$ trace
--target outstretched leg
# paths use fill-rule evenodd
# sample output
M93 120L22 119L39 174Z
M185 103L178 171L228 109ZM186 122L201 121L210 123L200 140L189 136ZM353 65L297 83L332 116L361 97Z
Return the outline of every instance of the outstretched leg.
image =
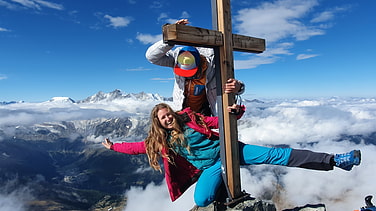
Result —
M341 154L331 154L298 149L286 148L264 147L262 146L250 145L239 142L240 160L240 165L246 165L269 164L286 166L291 167L297 167L316 170L325 170L323 171L333 170L334 166L338 167L347 171L350 171L354 165L359 165L361 160L361 154L359 150L354 150L350 152Z
M333 155L333 154L313 152L308 150L303 150L293 149L290 156L289 161L287 166L292 167L298 167L317 170L332 170L334 166L335 166L347 171L350 171L354 165L359 165L361 161L361 154L360 150L354 150L347 153Z
M292 149L290 148L284 148L268 147L253 145L245 144L241 142L239 142L239 154L240 164L243 165L248 165L269 164L287 166Z
M324 153L313 152L308 150L293 149L290 156L287 166L292 167L297 167L310 169L319 170L323 170L327 171L329 170L333 170L333 158L334 156L330 154Z

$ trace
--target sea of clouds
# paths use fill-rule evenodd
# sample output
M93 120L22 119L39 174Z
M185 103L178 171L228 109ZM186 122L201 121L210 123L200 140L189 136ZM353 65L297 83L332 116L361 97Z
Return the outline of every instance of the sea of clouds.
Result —
M376 98L328 98L330 99L280 100L263 100L263 103L257 102L244 102L248 109L242 119L238 121L239 139L247 144L266 145L289 145L295 148L332 153L341 153L360 148L362 152L362 163L349 172L338 169L326 172L266 165L246 167L241 167L241 182L242 188L255 197L266 200L272 197L279 210L301 206L307 204L324 203L328 210L334 211L341 210L354 210L364 206L364 197L371 194L376 195L376 181L373 175L376 164L376 140L366 142L361 138L356 142L352 141L350 136L367 137L376 131ZM6 128L10 125L26 125L49 122L92 119L105 117L128 116L148 117L153 106L160 102L151 100L130 100L90 103L47 102L39 103L19 103L0 106L0 128ZM142 211L154 206L163 211L188 210L194 206L193 197L194 185L176 202L171 202L169 196L166 185L151 183L144 189L134 186L129 190L124 190L128 199L126 211ZM23 191L27 194L22 196L23 190L16 190L12 192L0 191L0 210L13 206L13 210L24 210L22 203L31 197L30 191Z

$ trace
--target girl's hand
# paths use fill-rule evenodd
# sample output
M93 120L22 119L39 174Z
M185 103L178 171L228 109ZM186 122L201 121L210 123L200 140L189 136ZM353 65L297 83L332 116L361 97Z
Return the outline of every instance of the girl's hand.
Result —
M233 106L228 106L227 110L232 114L238 115L240 112L240 105L236 104L231 105Z
M108 149L111 149L111 146L114 144L107 138L106 137L105 141L102 142L102 145Z

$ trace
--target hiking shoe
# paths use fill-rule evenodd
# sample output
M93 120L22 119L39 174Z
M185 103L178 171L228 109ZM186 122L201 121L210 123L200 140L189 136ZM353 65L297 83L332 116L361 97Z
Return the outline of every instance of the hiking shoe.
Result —
M350 171L354 165L359 165L361 161L361 154L360 150L353 150L353 151L346 153L340 154L336 154L334 157L335 165L338 167L347 171Z

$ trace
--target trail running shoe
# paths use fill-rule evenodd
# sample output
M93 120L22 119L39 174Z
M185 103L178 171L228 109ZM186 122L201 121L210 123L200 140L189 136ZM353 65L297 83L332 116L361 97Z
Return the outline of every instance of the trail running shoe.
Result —
M353 150L353 151L346 153L341 154L337 154L334 156L334 160L336 164L336 166L347 171L350 171L354 165L359 165L361 161L361 154L360 150Z

